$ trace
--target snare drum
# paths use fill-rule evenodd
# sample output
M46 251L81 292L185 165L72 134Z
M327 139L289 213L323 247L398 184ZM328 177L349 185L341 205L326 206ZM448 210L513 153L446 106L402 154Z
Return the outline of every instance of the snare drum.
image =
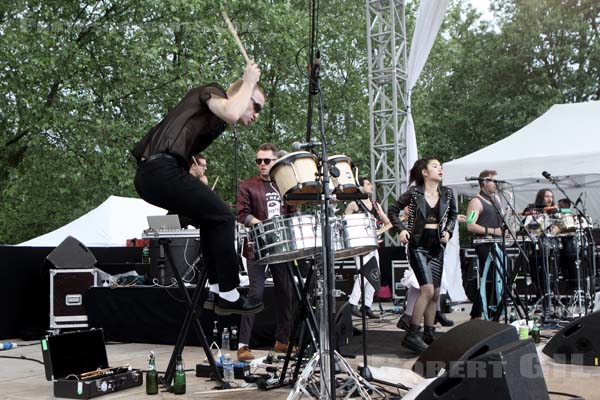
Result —
M359 186L353 172L354 170L354 166L350 158L344 155L335 155L328 158L328 163L330 167L336 166L340 173L339 177L330 176L333 187L333 193L354 193L359 191Z
M321 229L319 221L315 214L295 214L297 215L281 216L276 217L260 222L252 227L250 233L251 242L253 246L256 261L260 264L264 264L285 262L308 257L320 252L321 246Z
M308 194L321 192L321 185L317 178L318 174L317 163L318 160L316 156L308 152L302 151L290 153L276 161L273 165L270 171L270 178L275 181L279 190L283 195L290 194ZM305 201L285 201L289 204L303 204Z
M378 248L376 219L373 216L360 213L361 214L350 214L334 218L333 225L334 237L333 242L335 259L343 259L366 254Z

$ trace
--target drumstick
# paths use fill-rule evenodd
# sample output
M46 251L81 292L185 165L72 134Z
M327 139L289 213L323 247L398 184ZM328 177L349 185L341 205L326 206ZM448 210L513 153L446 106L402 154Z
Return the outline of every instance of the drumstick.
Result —
M227 11L222 11L222 14L223 18L235 40L247 64L250 64L251 62L240 39L239 38L237 33L226 12Z
M211 189L212 190L214 191L214 187L215 188L217 183L219 180L220 176L217 176L217 177L214 182Z

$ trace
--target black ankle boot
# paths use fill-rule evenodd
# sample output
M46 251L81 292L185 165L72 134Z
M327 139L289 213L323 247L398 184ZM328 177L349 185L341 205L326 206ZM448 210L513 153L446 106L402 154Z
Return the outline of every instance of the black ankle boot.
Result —
M409 329L406 334L401 344L408 349L417 353L421 353L426 350L428 346L423 340L420 335L420 326L411 324Z
M440 311L436 311L435 320L434 324L435 323L440 323L442 326L449 327L454 325L454 321L450 320Z
M397 327L400 329L407 331L410 329L411 320L412 316L405 313L399 319L397 323Z
M423 340L427 345L431 345L434 342L435 338L434 339L435 328L432 326L424 326L423 335Z

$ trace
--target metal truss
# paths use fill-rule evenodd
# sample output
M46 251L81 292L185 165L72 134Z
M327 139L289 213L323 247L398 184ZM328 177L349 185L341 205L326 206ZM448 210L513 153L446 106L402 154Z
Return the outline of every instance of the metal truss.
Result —
M375 187L376 197L386 211L389 203L397 199L407 185L408 175L406 164L406 144L405 123L407 104L406 82L407 78L407 41L405 17L405 0L366 0L367 26L368 71L370 128L371 180ZM385 245L398 245L397 239L386 233Z

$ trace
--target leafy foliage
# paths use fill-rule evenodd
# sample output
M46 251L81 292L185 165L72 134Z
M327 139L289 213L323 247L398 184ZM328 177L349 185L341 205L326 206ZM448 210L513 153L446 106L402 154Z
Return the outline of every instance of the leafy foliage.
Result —
M100 204L109 195L136 196L132 183L135 166L128 149L173 106L190 87L213 81L225 86L240 76L244 62L219 13L225 7L248 51L262 69L261 83L269 100L256 126L238 131L239 179L254 174L254 149L262 142L271 141L286 149L292 141L305 139L308 90L305 78L310 30L309 1L232 0L222 3L204 0L143 0L41 1L7 0L0 7L0 243L16 243L57 228ZM475 11L462 1L454 1L413 98L413 109L421 153L449 160L501 139L532 120L553 103L597 99L600 92L599 4L592 0L517 0L494 2L497 26L480 22ZM357 0L345 1L320 2L318 42L322 55L322 86L325 132L333 154L348 154L368 176L369 154L365 3ZM236 183L234 168L234 135L229 130L207 150L210 180L221 177L216 191L229 202L233 201ZM407 20L414 21L415 3L409 3ZM318 137L316 105L312 136Z

